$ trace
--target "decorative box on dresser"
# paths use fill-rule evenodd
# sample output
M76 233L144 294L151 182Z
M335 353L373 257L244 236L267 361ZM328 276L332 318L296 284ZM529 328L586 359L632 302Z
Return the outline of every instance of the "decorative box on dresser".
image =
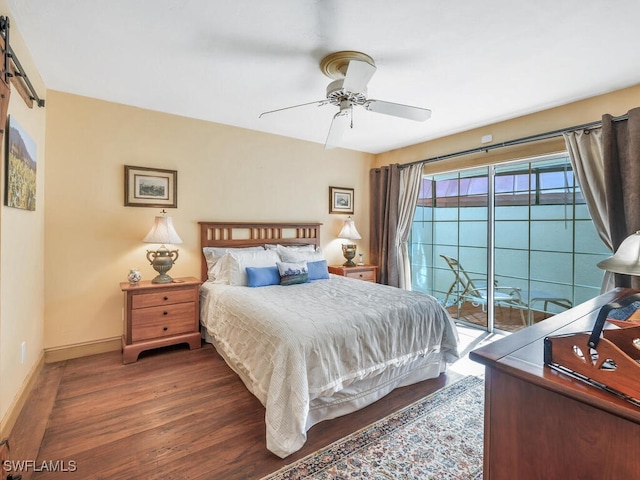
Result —
M329 273L376 283L377 281L377 271L378 267L375 265L357 265L354 267L349 267L342 265L334 265L328 267Z
M591 331L601 307L610 302L618 301L637 291L626 289L616 289L516 333L470 352L470 358L485 365L484 469L483 476L485 480L540 479L640 479L640 407L614 395L544 365L544 338L550 336Z
M199 287L201 283L198 279L191 277L175 278L173 283L163 284L154 284L149 281L142 281L135 285L125 282L119 283L124 295L124 330L122 341L123 364L136 362L140 353L146 350L183 343L187 343L191 349L198 348L202 345L199 330Z

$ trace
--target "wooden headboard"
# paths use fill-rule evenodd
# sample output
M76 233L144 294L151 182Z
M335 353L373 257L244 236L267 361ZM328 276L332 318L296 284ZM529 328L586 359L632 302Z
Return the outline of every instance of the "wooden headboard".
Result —
M297 245L311 244L320 247L320 229L321 223L269 223L247 222L198 222L200 227L200 248L207 247L241 247L260 246L266 244ZM201 277L202 281L207 281L207 265L203 254L201 260Z

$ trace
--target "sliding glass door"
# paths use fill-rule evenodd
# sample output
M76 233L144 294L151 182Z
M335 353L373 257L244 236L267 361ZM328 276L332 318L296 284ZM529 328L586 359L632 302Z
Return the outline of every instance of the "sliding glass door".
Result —
M424 177L412 231L411 246L413 289L432 294L445 305L453 317L462 322L487 328L514 331L539 321L599 294L603 273L596 268L597 262L609 255L596 233L577 185L567 155L558 155L519 162Z
M412 231L411 246L412 288L435 295L449 310L455 318L472 318L474 323L488 327L487 306L487 283L488 197L488 168L424 177ZM480 308L467 308L472 304L479 305Z

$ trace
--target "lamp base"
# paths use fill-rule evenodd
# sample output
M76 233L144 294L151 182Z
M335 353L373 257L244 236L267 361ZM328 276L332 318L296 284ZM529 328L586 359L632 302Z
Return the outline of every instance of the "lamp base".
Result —
M155 284L158 284L173 283L173 278L168 275L165 273L166 274L161 274L152 279L151 282Z
M147 251L147 258L152 266L158 273L159 275L152 279L151 283L158 284L172 283L173 280L166 272L170 270L178 256L178 250L169 251L163 244L157 251Z
M356 253L356 244L343 244L342 247L344 259L348 260L342 265L349 267L354 267L357 265L352 261L355 257Z

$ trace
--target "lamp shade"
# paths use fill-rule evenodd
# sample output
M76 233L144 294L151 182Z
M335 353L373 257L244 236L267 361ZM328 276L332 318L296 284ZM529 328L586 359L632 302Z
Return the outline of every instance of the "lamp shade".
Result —
M340 238L355 240L361 239L362 238L356 228L354 221L349 217L349 219L345 220L344 224L338 236Z
M156 216L152 228L143 240L145 243L168 244L180 244L182 241L175 229L172 222L172 217Z
M640 275L640 230L626 238L620 245L614 255L598 263L597 266L601 269L616 273L630 275Z

